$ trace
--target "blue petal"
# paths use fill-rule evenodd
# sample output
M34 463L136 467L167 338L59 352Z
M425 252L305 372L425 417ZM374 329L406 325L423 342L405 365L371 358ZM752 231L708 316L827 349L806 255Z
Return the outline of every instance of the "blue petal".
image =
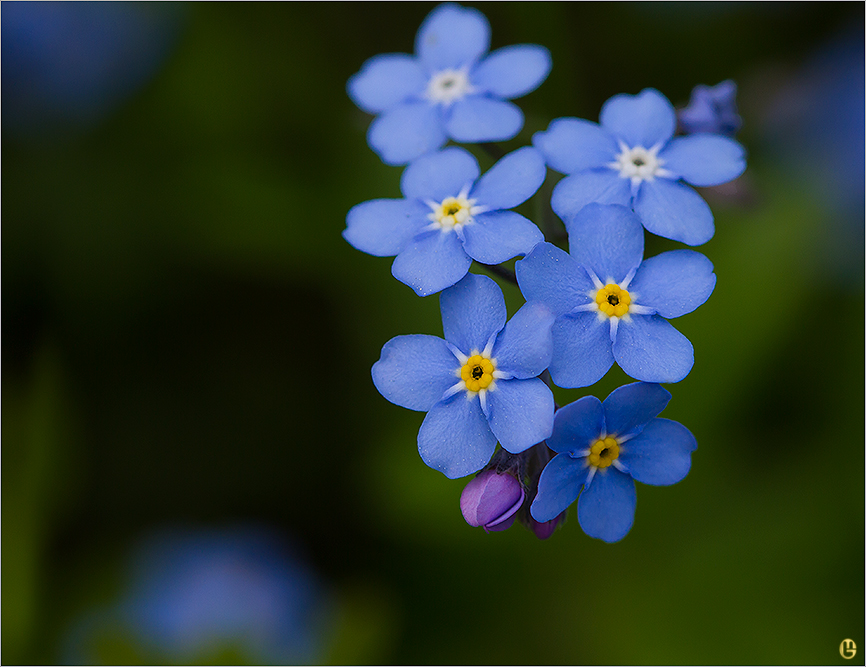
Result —
M425 18L416 36L415 51L426 68L432 73L442 69L455 69L474 63L489 49L490 29L486 16L474 8L463 8L455 4L441 4Z
M537 377L547 368L550 362L553 348L551 326L554 320L554 313L540 302L530 302L521 307L508 322L496 341L493 350L497 370L508 373L517 378L523 379Z
M667 142L673 135L676 125L675 111L668 99L656 90L647 88L637 95L620 94L611 98L603 105L600 115L601 125L622 140L630 147L641 146L648 148Z
M661 151L658 157L664 160L663 168L667 169L694 186L716 186L732 180L742 174L746 167L745 152L742 146L731 138L710 134L695 134L688 136L675 138Z
M440 147L446 143L447 139L438 109L427 102L406 102L393 107L374 119L369 128L367 138L370 146L386 164L395 165L405 164L426 153Z
M464 187L470 186L478 178L480 171L477 160L472 154L462 148L451 146L439 151L425 155L413 161L402 173L400 187L405 197L410 199L431 200L439 203L446 198L457 196Z
M525 258L516 262L515 267L518 284L526 301L541 301L558 315L570 312L573 308L590 302L589 292L595 287L585 270L566 252L548 242L541 242Z
M477 88L501 98L510 99L520 97L534 90L547 78L552 65L550 53L546 48L536 45L515 45L498 49L492 52L477 65L470 75L470 83Z
M347 87L349 96L360 108L369 113L378 113L423 92L429 79L414 57L404 54L382 54L366 61L361 70L349 79Z
M667 405L671 398L671 394L658 384L639 382L618 387L604 401L605 420L608 434L621 436L633 434L640 431L644 426L658 415Z
M440 471L451 479L462 477L480 470L490 459L496 447L496 437L490 429L477 397L468 400L466 392L460 392L447 400L434 405L425 417L418 434L418 446L420 455L427 465Z
M654 234L693 246L702 244L711 239L714 233L713 215L709 207L697 192L683 183L657 177L655 180L642 182L634 207L646 229Z
M690 431L678 422L660 418L656 418L649 422L640 435L624 443L620 449L620 457L634 479L640 482L653 485L670 485L680 481L689 473L691 462L691 453L697 449L696 439Z
M581 265L593 271L603 283L621 283L630 272L640 266L644 247L644 234L640 221L633 211L623 206L612 205L588 204L566 225L569 236L570 255Z
M608 542L615 542L625 537L633 524L636 501L635 485L632 478L613 467L608 467L597 472L590 484L583 492L578 503L578 519L581 527L587 535Z
M524 255L530 252L536 245L544 240L543 234L536 225L521 215L512 211L495 211L474 216L474 223L463 227L464 239L464 249L469 256L483 264L494 265L499 264L518 255Z
M383 347L380 359L372 366L372 376L374 384L381 394L392 403L411 410L428 411L440 400L445 392L460 380L455 372L459 370L460 364L443 339L426 335L404 335L393 338Z
M567 174L602 167L614 161L619 149L615 138L606 130L596 123L576 118L559 118L551 122L547 131L534 133L532 140L533 145L541 151L547 163L552 169Z
M661 383L678 382L687 376L694 363L694 352L691 343L666 320L657 315L647 316L633 315L627 320L623 319L619 323L613 354L618 364L630 377L644 382Z
M516 207L534 195L546 178L546 167L541 153L535 149L527 146L507 154L480 178L470 193L470 197L477 200L477 205L487 207L492 210L510 209Z
M452 232L431 231L420 235L408 244L397 256L392 266L392 275L400 281L412 288L420 297L433 294L453 285L462 279L468 271L472 261L463 249L460 239Z
M590 448L593 443L598 440L605 428L605 420L603 404L594 396L586 396L559 409L555 414L553 433L547 441L548 447L557 452L570 452L576 454Z
M414 200L380 199L361 203L353 207L347 214L347 227L341 235L355 248L376 256L392 256L398 254L420 230L430 222L425 218L429 211L427 207Z
M537 522L545 522L553 519L572 504L577 498L586 478L588 470L584 458L575 459L565 454L559 454L550 461L542 471L540 476L537 495L530 508L531 515Z
M642 263L629 287L632 302L655 309L661 316L668 319L678 317L694 310L708 299L712 292L716 283L716 276L713 272L713 265L707 257L695 251L682 249L666 252L648 259Z
M501 289L490 277L468 273L461 281L440 295L440 305L445 339L457 347L463 354L469 355L474 351L482 351L492 336L502 330L506 323L507 313Z
M487 392L487 410L490 426L503 448L512 453L519 453L549 437L553 429L554 399L549 387L539 378L526 379L498 380L495 384L495 390Z
M564 316L556 320L552 328L554 350L549 370L554 383L562 388L574 388L590 386L602 378L614 363L614 357L611 349L610 326L608 318L601 319L594 312L583 312Z
M591 203L631 205L631 191L630 180L621 177L611 169L606 167L577 173L566 177L557 183L552 193L551 206L558 216L567 222L575 216L585 206Z
M510 102L476 95L470 95L454 102L450 110L450 114L445 123L445 128L449 136L457 142L468 143L502 141L510 139L517 135L523 125L523 114L519 107Z

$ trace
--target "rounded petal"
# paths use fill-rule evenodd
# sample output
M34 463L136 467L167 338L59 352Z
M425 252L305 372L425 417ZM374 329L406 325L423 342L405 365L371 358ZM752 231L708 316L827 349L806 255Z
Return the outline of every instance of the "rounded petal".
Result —
M393 338L384 345L380 358L372 367L372 378L375 386L386 399L395 404L411 410L428 411L441 400L445 392L460 380L456 373L460 364L443 339L427 335L404 335Z
M575 118L560 118L552 121L546 131L535 133L532 138L533 145L541 151L547 163L552 169L567 174L603 167L614 160L619 150L617 142L613 135L596 123L587 120Z
M676 125L676 115L673 107L667 98L656 90L647 88L637 95L619 94L606 101L600 113L600 122L603 127L621 139L630 147L641 146L648 148L665 143L673 136Z
M487 207L492 210L511 209L521 204L535 194L546 178L546 167L541 153L534 148L526 146L507 154L491 167L478 181L470 193L470 197L476 200L478 205Z
M714 233L714 224L712 212L701 196L690 187L683 183L663 178L658 178L652 181L643 182L634 203L635 212L639 215L645 228L652 233L693 246L700 245L711 239Z
M550 53L547 48L537 45L524 44L505 47L493 51L476 66L470 76L471 83L476 87L497 97L508 99L520 97L534 90L548 77L552 64Z
M522 127L524 121L523 114L519 107L510 102L477 95L470 95L454 102L450 110L450 114L445 123L446 132L453 140L463 143L490 142L507 140L516 136Z
M566 225L569 236L570 255L581 265L593 271L603 283L613 282L618 283L622 282L628 274L640 265L644 248L644 235L641 222L634 212L624 206L614 205L588 204Z
M589 448L601 435L605 430L605 416L602 402L594 396L586 396L557 410L555 414L553 432L551 437L547 439L547 445L556 452L577 454Z
M590 386L602 378L614 363L614 356L611 349L610 326L608 318L600 319L596 313L582 312L561 317L555 321L552 330L554 350L549 370L554 383L562 388L574 388Z
M503 295L498 285L490 277L468 273L461 281L440 295L440 305L445 339L465 354L483 350L493 335L502 330L506 323L507 313Z
M640 482L653 485L670 485L680 481L689 473L691 462L691 453L697 449L696 439L690 431L680 423L666 419L657 418L650 421L639 435L623 444L620 449L620 457L634 479Z
M613 347L613 355L620 367L631 377L637 380L654 383L678 382L687 376L694 364L694 351L691 343L666 320L657 315L647 316L636 315L619 322L616 341Z
M427 102L410 102L399 104L386 111L371 123L367 136L368 144L386 164L393 165L405 164L426 153L440 147L446 143L447 139L438 109Z
M532 378L541 374L549 365L552 353L552 343L551 326L554 320L554 313L540 302L525 303L508 322L497 338L492 354L496 362L496 369L520 379Z
M404 171L401 177L401 190L406 198L434 201L438 203L446 198L457 196L463 188L470 186L478 178L480 171L477 160L473 155L464 149L452 146L439 151L422 156L412 162Z
M716 281L712 262L704 255L695 251L682 249L662 253L643 262L639 268L629 288L634 303L653 308L664 318L675 318L693 311L707 300L713 291Z
M361 109L369 113L379 113L410 98L417 96L425 90L428 78L416 59L410 55L393 53L378 55L366 61L361 70L349 79L347 86L349 96Z
M633 524L636 504L636 493L633 479L612 466L598 471L593 478L588 488L585 488L578 503L578 519L581 527L587 535L608 542L615 542L625 537Z
M745 152L742 146L731 138L710 134L695 134L688 136L675 138L660 152L659 157L664 160L664 168L672 172L684 180L696 186L714 186L729 182L742 174L746 167Z
M355 248L375 256L392 256L398 254L429 222L426 218L428 208L414 200L378 199L355 205L347 214L347 227L341 235Z
M589 293L594 287L587 273L568 253L549 243L543 242L537 245L525 258L516 262L515 267L517 282L526 301L541 301L557 315L567 313L577 306L591 302Z
M486 465L495 450L496 440L482 411L477 397L468 400L466 392L461 392L448 399L433 406L424 419L418 434L418 446L421 457L428 466L438 470L451 479L462 477L476 472Z
M463 228L464 238L464 249L469 256L483 264L494 265L499 264L518 255L524 255L530 252L536 245L544 240L543 234L534 223L516 212L510 211L494 211L475 216L473 224L467 225Z
M490 426L503 448L512 453L519 453L548 438L552 432L554 411L554 398L549 388L540 378L524 379L498 380L495 384L495 390L487 392L487 410Z
M658 384L639 382L618 387L603 402L606 427L608 435L629 435L639 432L666 407L671 398L671 394Z
M464 252L462 244L456 234L452 232L431 231L420 235L410 242L397 256L392 266L392 275L400 281L412 288L419 296L426 296L440 291L455 284L467 274L472 261L470 257Z
M490 39L490 28L486 17L479 11L473 8L464 8L452 3L438 5L425 19L416 35L415 52L430 73L443 69L459 68L474 63L488 50Z
M632 199L630 181L621 177L611 169L605 167L577 173L567 176L557 183L552 193L551 206L558 216L567 223L585 206L591 203L608 204L630 205Z
M583 457L576 459L566 454L558 454L545 466L540 475L537 494L530 508L530 514L537 522L546 522L555 518L575 501L585 481L588 470Z

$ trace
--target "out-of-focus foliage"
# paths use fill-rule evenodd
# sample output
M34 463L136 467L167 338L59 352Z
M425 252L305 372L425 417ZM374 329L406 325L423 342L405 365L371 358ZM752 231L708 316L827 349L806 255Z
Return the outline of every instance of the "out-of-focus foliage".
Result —
M481 6L492 24L493 48L513 43L541 43L552 51L553 69L544 85L520 101L527 127L504 148L518 148L557 116L593 118L609 96L654 86L681 107L695 84L735 79L750 167L733 186L703 192L716 216L716 236L700 250L712 259L719 282L709 302L676 325L696 346L696 363L662 416L684 423L699 440L689 477L670 489L641 487L634 529L612 546L584 536L573 516L546 542L517 526L491 535L464 523L458 503L465 480L449 480L421 463L415 442L421 415L393 407L374 390L369 371L385 342L399 333L442 334L437 299L420 298L390 276L390 261L356 252L340 236L349 207L376 197L399 197L399 168L384 166L365 144L368 117L347 99L345 83L372 54L411 51L414 32L433 4L190 4L137 23L150 37L119 42L159 46L109 88L91 87L93 115L58 108L20 124L13 116L17 101L43 100L8 51L15 6L4 3L2 27L2 410L2 659L6 664L60 662L70 627L122 594L124 565L139 539L159 526L265 524L298 546L330 602L319 661L344 664L841 663L838 644L848 637L864 648L863 241L863 6L856 3L501 3ZM600 399L628 379L615 367L592 391ZM516 287L503 287L511 315L522 301ZM646 256L679 246L649 237ZM581 390L556 390L560 405L586 394ZM84 5L94 16L130 5ZM77 59L65 58L66 77L74 76Z

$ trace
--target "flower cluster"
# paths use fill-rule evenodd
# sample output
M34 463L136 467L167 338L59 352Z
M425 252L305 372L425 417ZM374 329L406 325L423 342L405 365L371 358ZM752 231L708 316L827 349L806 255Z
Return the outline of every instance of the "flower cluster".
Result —
M716 186L737 178L745 168L744 149L731 137L739 126L733 82L695 88L690 105L678 112L660 92L648 88L635 95L617 94L602 106L599 123L577 118L558 118L532 137L532 144L505 154L483 175L475 155L465 148L444 145L450 140L491 151L491 142L515 138L522 128L524 115L510 100L529 93L545 80L552 64L548 50L535 44L505 47L488 54L490 27L482 13L446 2L424 20L416 38L415 55L389 54L373 57L349 80L348 95L363 110L377 115L368 132L368 145L389 165L407 164L401 178L402 199L374 199L349 210L343 237L356 248L376 256L394 256L392 274L422 297L438 293L444 336L402 335L387 342L372 370L373 384L388 401L425 414L417 438L423 462L452 479L478 473L464 488L459 504L466 522L490 532L505 530L518 520L543 540L552 534L576 500L579 525L588 535L610 542L624 538L633 524L636 501L634 480L653 485L675 484L687 475L697 440L682 424L658 417L672 396L661 384L684 380L694 364L693 344L668 321L692 312L709 298L717 282L710 259L693 249L679 249L644 258L645 231L696 247L714 236L714 220L708 205L692 186ZM549 168L566 175L555 187L548 206L564 223L568 252L515 209L540 193ZM616 362L636 382L616 388L603 402L591 394L559 408L551 388L583 388L597 383ZM526 303L509 319L501 289L492 278L471 272L473 265L518 285ZM501 264L518 257L513 270Z

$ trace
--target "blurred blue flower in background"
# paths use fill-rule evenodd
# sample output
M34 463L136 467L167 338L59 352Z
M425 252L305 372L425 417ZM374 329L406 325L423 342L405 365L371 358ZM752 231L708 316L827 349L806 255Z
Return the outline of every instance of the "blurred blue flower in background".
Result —
M537 45L519 45L501 48L486 56L490 42L490 27L486 17L477 10L447 3L433 10L424 21L416 37L415 56L404 54L384 54L370 58L348 82L348 94L363 111L379 115L369 127L368 143L384 162L391 164L405 164L427 152L440 148L451 138L458 142L486 142L506 140L515 136L523 126L524 118L521 109L508 100L522 96L537 88L546 78L552 65L548 49Z
M277 533L261 527L241 526L223 529L164 529L144 539L133 554L127 589L118 604L84 619L72 632L69 646L71 662L100 663L99 637L112 627L133 642L143 655L155 660L188 663L226 655L250 664L273 663L307 663L319 660L325 609L321 587L313 574L285 548Z
M4 4L2 22L2 68L3 130L26 130L42 128L44 124L85 125L101 117L136 90L154 74L174 43L179 30L183 7L174 3L48 2L18 2Z
M736 99L737 89L736 83L731 80L726 80L712 87L702 84L695 87L692 91L689 103L685 108L678 110L677 117L679 127L685 134L705 133L720 134L733 137L742 125L742 120L737 111Z

